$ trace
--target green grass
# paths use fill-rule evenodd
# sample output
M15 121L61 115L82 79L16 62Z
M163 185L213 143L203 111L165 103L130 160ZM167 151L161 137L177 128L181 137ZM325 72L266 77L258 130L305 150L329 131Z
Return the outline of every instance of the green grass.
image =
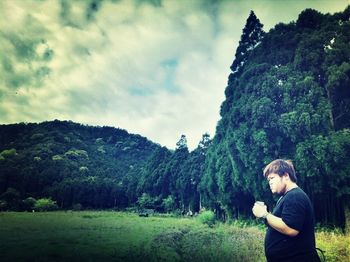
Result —
M263 249L264 230L260 227L240 222L240 223L225 224L219 223L212 227L200 223L197 219L153 216L145 218L131 213L99 211L65 212L45 212L27 213L5 212L0 213L0 261L7 261L216 261L265 261ZM336 259L326 261L349 261L349 251L343 241L349 241L349 236L342 235L338 232L318 232L318 245L326 251L327 258Z
M316 234L316 241L318 248L322 249L325 253L326 259L327 262L350 261L350 232L343 234L339 229L331 230L327 230L319 229Z
M75 261L79 260L90 261L219 261L252 261L264 261L262 248L263 232L257 229L240 229L236 227L225 225L221 225L211 228L200 223L196 219L152 216L147 218L139 217L135 214L116 212L98 212L84 211L82 212L66 212L20 213L12 212L0 213L0 252L2 261Z

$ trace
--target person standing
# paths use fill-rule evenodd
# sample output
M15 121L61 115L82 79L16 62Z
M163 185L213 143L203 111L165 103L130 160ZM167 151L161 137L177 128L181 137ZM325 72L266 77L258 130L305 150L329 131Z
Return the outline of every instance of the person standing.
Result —
M253 206L252 211L255 217L264 219L267 226L268 226L264 242L265 254L268 262L273 262L277 261L282 262L293 261L304 262L320 261L316 249L315 245L314 214L312 205L310 200L306 193L297 185L297 179L294 167L290 160L276 159L266 166L263 172L264 177L267 179L272 193L281 195L272 213L267 211L267 207L262 201L257 201Z

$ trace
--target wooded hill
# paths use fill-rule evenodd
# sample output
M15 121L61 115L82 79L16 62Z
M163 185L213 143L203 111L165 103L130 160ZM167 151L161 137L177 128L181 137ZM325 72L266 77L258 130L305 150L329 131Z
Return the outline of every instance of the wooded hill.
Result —
M57 202L58 207L65 209L76 208L124 208L139 205L145 208L154 208L160 211L168 211L178 209L185 210L184 203L188 206L190 202L193 209L199 210L199 195L197 187L205 160L205 154L210 142L209 135L205 134L197 149L189 153L185 135L180 138L175 151L171 151L138 135L129 134L127 131L110 127L96 127L86 126L72 122L55 120L38 124L24 124L0 125L0 210L29 210L33 204L33 199L46 198L51 198Z
M95 208L111 208L117 206L125 207L130 204L128 197L131 199L135 198L135 189L131 187L136 183L137 177L150 158L150 154L162 147L138 135L131 135L124 130L108 127L96 127L86 126L70 122L58 120L39 124L24 124L4 125L0 126L0 192L3 193L2 199L7 201L10 207L16 209L20 208L18 200L28 197L38 198L43 197L50 197L57 201L58 205L62 208L69 208L78 203L84 207Z
M100 208L123 207L137 205L156 209L160 211L181 210L199 211L200 205L214 210L220 218L251 217L251 208L255 199L265 200L271 208L274 202L267 184L262 175L262 168L273 159L282 158L292 159L297 170L298 183L309 195L314 205L317 221L334 225L344 226L346 209L350 206L350 16L350 6L344 12L333 14L323 14L311 9L304 10L295 22L277 25L266 34L263 30L263 26L252 11L248 18L232 66L225 92L226 98L221 107L221 118L218 123L215 136L212 141L206 133L196 149L189 153L185 135L181 137L174 152L157 145L140 136L128 134L126 131L109 127L92 127L66 122L55 121L36 124L0 125L0 209L20 209L24 198L52 197L61 208L71 208L78 204L85 208Z

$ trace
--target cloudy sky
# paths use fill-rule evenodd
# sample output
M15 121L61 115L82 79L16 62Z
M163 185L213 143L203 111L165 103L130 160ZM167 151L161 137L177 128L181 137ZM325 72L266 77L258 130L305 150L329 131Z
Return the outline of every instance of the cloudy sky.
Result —
M295 21L299 13L306 8L313 8L324 13L342 11L350 4L350 0L190 0L107 0L103 1L87 0L66 1L52 0L0 0L0 123L37 122L56 119L69 120L86 124L115 126L146 137L169 148L174 148L181 135L186 134L190 150L198 145L203 133L208 132L213 138L217 122L231 64L246 20L251 9L255 12L267 31L277 23Z

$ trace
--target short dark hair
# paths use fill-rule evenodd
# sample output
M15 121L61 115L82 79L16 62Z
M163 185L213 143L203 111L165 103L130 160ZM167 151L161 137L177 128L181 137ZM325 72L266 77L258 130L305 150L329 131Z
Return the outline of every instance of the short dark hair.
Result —
M272 173L276 173L277 174L281 177L286 173L288 173L290 178L293 182L297 182L297 179L295 171L293 164L291 160L277 159L267 165L264 169L263 174L265 178L270 174Z

